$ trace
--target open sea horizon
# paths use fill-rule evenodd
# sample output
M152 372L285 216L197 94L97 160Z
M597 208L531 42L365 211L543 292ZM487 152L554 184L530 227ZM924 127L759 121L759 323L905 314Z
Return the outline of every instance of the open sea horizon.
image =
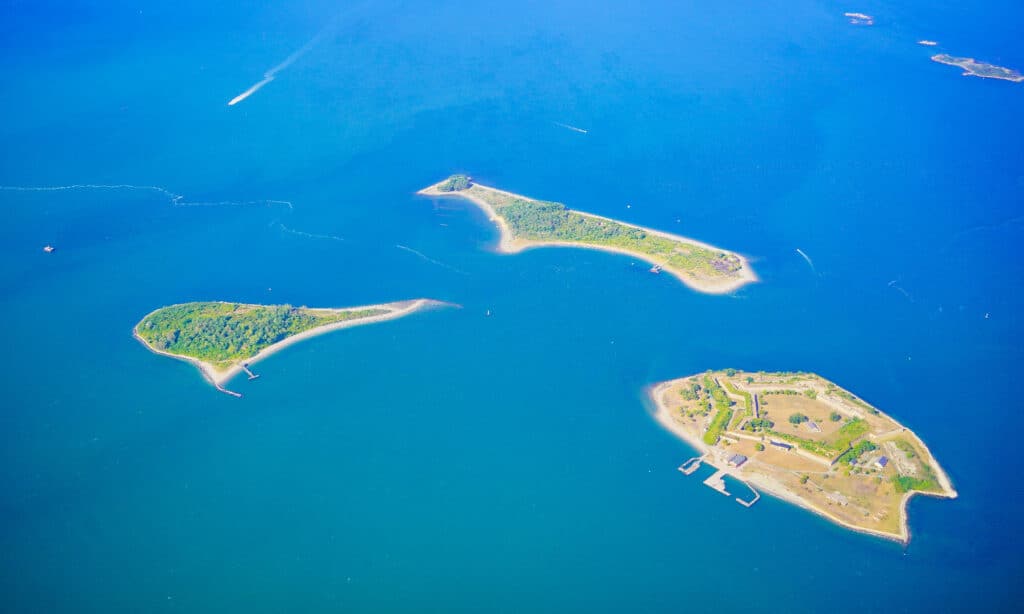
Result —
M965 77L928 57L943 52L1024 70L1024 5L1014 2L951 3L796 0L781 10L757 2L483 3L183 2L102 3L6 2L0 27L5 77L0 84L0 211L0 334L7 344L0 366L0 609L11 612L396 611L1014 611L1024 594L1019 479L1012 436L1024 426L1015 382L1022 364L1024 84ZM664 380L727 366L748 371L815 371L868 401L918 433L952 479L959 499L911 498L909 545L858 534L767 495L747 510L675 470L694 450L659 427L646 410L645 388ZM497 254L498 230L470 203L419 197L414 192L458 171L494 187L703 241L746 255L761 280L727 296L703 295L629 257L573 248ZM258 363L259 381L231 380L242 400L218 393L188 364L152 354L131 337L134 324L159 306L201 300L344 307L425 297L462 305L307 339ZM871 27L851 26L842 14L855 9L876 17ZM226 104L271 73L272 79L236 105Z

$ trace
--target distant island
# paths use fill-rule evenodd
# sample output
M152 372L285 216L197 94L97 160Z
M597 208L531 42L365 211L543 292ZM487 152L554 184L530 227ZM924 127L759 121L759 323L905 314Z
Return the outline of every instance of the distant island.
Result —
M916 493L951 498L958 496L951 482L923 442L913 432L858 397L817 375L804 373L747 373L731 369L699 374L658 384L650 389L656 421L697 449L701 456L686 461L679 469L689 476L704 462L719 470L704 483L728 495L722 476L729 475L752 489L753 499L736 499L748 507L759 498L755 487L855 530L905 542L910 538L906 512L907 500Z
M874 25L874 20L872 16L858 12L845 12L844 16L848 18L850 24L857 25L865 25L869 26Z
M758 279L748 262L740 255L684 237L654 230L570 209L561 203L542 201L480 185L464 175L453 175L447 179L420 191L421 196L461 196L483 209L499 227L501 234L499 252L512 253L535 247L554 246L588 248L630 255L653 265L652 272L666 271L697 291L708 293L728 293Z
M198 367L206 379L220 391L236 396L242 396L224 388L223 384L243 370L255 377L249 370L249 366L294 343L335 330L399 318L423 309L444 304L430 299L418 299L406 301L342 309L294 307L287 305L262 305L222 302L193 302L160 308L145 316L133 329L134 337L155 353L187 361Z
M931 60L943 64L960 67L964 70L963 76L973 76L1005 80L1013 82L1020 82L1024 81L1024 75L1015 70L986 63L976 61L972 58L964 58L956 57L945 54L939 54L931 56Z

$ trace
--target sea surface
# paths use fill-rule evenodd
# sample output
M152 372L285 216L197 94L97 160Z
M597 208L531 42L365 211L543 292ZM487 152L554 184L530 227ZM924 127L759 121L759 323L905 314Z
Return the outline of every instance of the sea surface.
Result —
M1020 463L1024 209L1024 84L966 77L927 58L942 51L1024 70L1024 5L1016 1L948 2L547 2L100 2L3 2L0 17L0 186L133 185L41 191L0 190L0 609L9 612L217 612L458 611L830 612L1011 611L1024 598ZM722 368L814 371L857 393L919 433L950 475L961 498L911 500L909 546L851 532L770 497L747 510L675 470L694 451L658 427L647 411L644 388L660 380ZM457 171L486 184L713 243L748 255L763 281L728 296L701 295L627 257L566 248L496 255L497 232L482 213L456 200L434 203L413 193ZM310 339L257 365L259 381L233 380L242 400L219 394L189 365L150 354L131 337L132 325L156 307L195 299L344 307L425 296L462 305ZM283 63L272 81L233 107L226 104ZM841 14L852 9L876 16L872 27L850 26Z

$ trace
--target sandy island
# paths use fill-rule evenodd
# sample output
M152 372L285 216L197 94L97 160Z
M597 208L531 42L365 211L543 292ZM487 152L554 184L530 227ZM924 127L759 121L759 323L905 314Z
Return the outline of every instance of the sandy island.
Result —
M370 309L377 310L386 310L388 313L327 324L307 330L279 341L264 348L252 357L239 361L225 369L219 369L213 364L190 357L172 353L155 348L138 333L138 324L133 329L133 336L148 349L157 354L185 361L197 367L207 381L219 390L237 396L242 396L224 388L224 384L241 372L243 368L254 364L289 346L304 340L345 328L366 325L400 318L422 310L450 305L444 302L421 298L413 300L363 306L340 308L312 308L307 310L314 312L336 313ZM139 322L146 321L145 316Z
M890 423L891 429L878 434L870 433L866 438L878 443L880 451L891 455L897 448L884 442L900 439L910 440L934 472L938 489L930 492L911 490L902 494L892 505L898 516L894 519L882 517L885 522L874 524L875 518L860 518L860 513L850 514L857 503L834 490L828 479L817 479L831 472L833 482L844 479L839 474L842 464L819 457L796 446L782 453L771 442L786 443L773 436L755 437L739 429L724 430L718 445L708 445L701 437L702 424L688 425L685 417L679 417L679 407L673 407L680 385L704 374L654 384L646 389L649 412L658 424L697 450L700 461L737 480L823 517L836 524L855 531L905 543L911 539L906 508L909 500L916 494L942 498L954 498L958 496L949 478L921 439L887 415L854 398L855 402L834 395L827 386L829 382L811 374L802 383L803 390L813 389L829 408L840 409L845 416L866 417L879 423ZM727 394L733 401L742 400L735 394L740 390L756 393L772 386L760 380L745 389L735 386L736 380L730 379L733 387ZM729 461L736 454L746 455L738 467ZM742 376L755 376L762 380L773 375L738 372ZM800 481L799 475L816 477L808 484ZM892 520L899 521L889 528L881 528L882 523L892 525ZM773 396L772 399L786 400L788 396ZM716 383L722 372L712 374ZM805 402L802 394L792 398ZM773 420L786 419L781 415L773 416ZM797 387L788 383L777 387ZM755 450L758 443L763 450ZM788 426L799 429L802 425ZM890 468L900 463L892 462Z
M590 218L612 222L671 240L711 250L734 254L740 260L741 266L735 277L721 278L697 278L689 271L678 269L645 253L624 248L569 241L538 241L516 237L505 219L499 215L488 202L466 190L446 192L438 189L443 181L420 190L416 194L432 197L457 197L466 199L482 209L499 228L500 238L497 249L498 253L511 254L542 247L562 247L590 249L631 256L653 265L657 265L689 287L700 292L710 294L728 294L747 284L759 281L747 259L740 255L696 240L576 210L568 209L573 213ZM525 200L536 200L529 197L489 187L473 182L471 187Z

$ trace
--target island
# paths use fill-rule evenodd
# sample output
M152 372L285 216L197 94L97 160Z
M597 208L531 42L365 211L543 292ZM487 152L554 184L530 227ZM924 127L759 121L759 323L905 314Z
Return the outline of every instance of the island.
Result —
M870 15L858 12L845 12L844 16L848 18L850 24L857 25L864 25L869 26L874 25L874 18Z
M1024 75L1015 70L977 61L972 58L966 58L956 57L944 54L931 55L931 60L939 63L958 67L964 69L963 76L973 76L1018 82L1024 81Z
M804 508L848 528L906 543L909 539L906 504L915 493L953 499L958 495L942 468L921 439L897 421L850 392L817 375L806 373L749 373L731 369L700 374L660 383L648 389L655 418L661 425L699 451L678 469L689 476L704 463L717 469L704 483L727 496L725 475L749 487L753 498L735 500L749 507L759 498L758 489Z
M242 395L224 388L225 383L243 370L254 380L257 376L248 368L253 364L294 343L336 330L400 318L421 310L446 304L428 299L417 299L406 301L347 308L311 308L286 305L263 305L223 302L193 302L163 307L146 315L133 329L134 337L153 352L189 362L199 368L204 377L218 390L236 397Z
M514 253L531 248L552 246L587 248L629 255L653 265L650 272L658 273L664 270L697 291L715 294L729 293L758 279L746 259L739 255L695 240L571 209L560 203L539 200L481 185L465 175L454 175L417 193L432 197L462 197L479 207L499 226L501 236L498 251L502 253Z

